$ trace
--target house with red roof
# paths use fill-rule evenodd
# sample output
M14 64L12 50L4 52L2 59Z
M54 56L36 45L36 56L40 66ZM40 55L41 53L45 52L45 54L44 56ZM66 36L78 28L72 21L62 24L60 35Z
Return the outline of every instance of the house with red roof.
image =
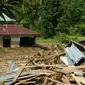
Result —
M29 30L25 28L18 26L14 24L1 24L0 27L0 47L19 47L23 46L27 47L30 46L34 46L36 42L36 36L40 35L38 34L40 33L34 32L31 30Z

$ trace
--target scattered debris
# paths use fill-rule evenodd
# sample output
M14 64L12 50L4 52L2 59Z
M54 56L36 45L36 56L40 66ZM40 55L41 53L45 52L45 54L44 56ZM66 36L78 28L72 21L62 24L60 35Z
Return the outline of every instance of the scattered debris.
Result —
M85 40L83 40L79 42L81 44L85 46Z
M85 52L85 46L82 45L74 41L70 41L67 45L66 47L70 47L72 44L73 43L80 51Z
M9 66L8 73L9 73L13 71L18 68L17 64L15 64L13 60L11 60Z
M85 47L75 42L73 42L71 41L65 48L65 56L61 57L61 60L68 66L79 65L85 61L85 56L82 52L81 50L83 49L83 51L85 51Z
M53 47L49 50L46 50L46 51L42 49L41 51L37 52L35 52L37 53L30 56L26 56L25 58L26 60L25 64L19 65L19 66L14 63L13 60L10 62L9 68L7 73L3 74L0 75L0 82L2 82L6 84L7 85L84 85L85 83L85 76L84 78L85 72L85 65L82 65L82 62L84 62L84 57L85 57L83 53L85 47L79 44L72 42L65 47L65 53L64 50L60 49L61 50L56 49L60 46L51 46ZM83 48L83 52L79 49L79 48ZM81 64L80 62L81 60ZM76 65L78 66L75 66Z

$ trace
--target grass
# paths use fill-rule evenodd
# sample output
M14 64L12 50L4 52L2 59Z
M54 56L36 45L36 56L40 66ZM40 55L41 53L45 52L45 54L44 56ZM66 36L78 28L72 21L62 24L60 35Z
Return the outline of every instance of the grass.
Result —
M85 40L85 36L79 36L79 40L82 41L80 40Z
M6 85L2 82L0 82L0 85Z
M56 40L51 38L46 39L39 37L41 38L37 38L37 43L57 43L57 41Z
M40 37L38 38L37 39L37 43L64 43L66 41L71 41L71 40L79 42L79 41L84 40L85 40L85 36L69 36L65 37L61 36L63 37L57 37L45 39Z

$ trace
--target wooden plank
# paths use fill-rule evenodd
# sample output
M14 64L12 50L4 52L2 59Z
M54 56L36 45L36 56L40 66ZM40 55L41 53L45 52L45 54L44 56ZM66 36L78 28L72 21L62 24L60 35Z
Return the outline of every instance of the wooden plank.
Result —
M78 66L74 67L76 66L68 67L64 67L62 70L61 68L61 72L66 73L70 73L80 69L85 69L85 65L81 65L79 66Z
M15 78L14 76L13 82L17 82L16 81L20 75L23 71L24 70L24 66L27 66L28 65L28 61L25 65L21 66L21 67L18 72L17 71Z
M17 78L18 80L26 78L32 77L36 75L47 75L48 76L49 75L56 74L56 72L49 70L44 70L41 69L37 70L29 70L29 74L31 75L28 75L28 74L20 77L20 76ZM6 79L2 81L1 82L13 80L14 77L13 77L9 79Z
M63 84L63 82L60 82L60 81L49 78L46 78L49 80L53 82Z
M78 80L74 74L71 74L71 75L75 80L78 85L82 85Z
M56 74L56 72L51 70L45 70L41 69L38 69L34 70L29 70L29 73L36 75L44 74L45 75L49 75Z
M24 68L31 68L42 67L53 67L62 68L60 69L65 68L63 66L59 65L55 64L57 65L38 65L28 66L24 66Z
M65 80L67 84L71 85L70 81L68 79L64 74L63 77Z
M29 84L35 84L37 82L35 81L31 81L23 83L26 85Z
M57 57L64 56L65 54L65 52L62 53L58 55L55 56Z
M42 74L47 75L56 74L56 72L55 71L47 70L39 69L37 70L29 70L28 75L27 73L24 77L23 74L21 77L21 74L18 78L18 79L22 79L27 78L33 76ZM12 79L12 81L14 77L11 77L11 78L7 79L9 78L2 80L1 79L1 83L3 81L10 81ZM16 75L16 74L15 73L15 75ZM30 75L29 76L29 74L30 74ZM4 75L3 74L3 76L4 76Z
M0 76L3 76L15 73L17 72L9 72L11 73L6 73L0 74Z
M16 81L22 72L24 68L23 65L19 70L17 74L16 72L15 78L14 76L13 82L17 82Z
M39 74L38 76L34 76L34 77L23 80L22 80L19 82L14 85L19 85L31 80L36 78L40 76Z
M83 82L81 83L85 85L85 78L82 76L77 76L76 78L79 82Z
M50 82L49 85L53 85L53 82Z
M28 78L34 77L34 75L25 75L27 76L18 77L18 80ZM8 79L0 81L1 82L5 82L12 81L14 79L12 78L10 79Z
M45 81L40 85L47 85L47 78L46 76Z
M60 79L66 84L67 84L66 80L64 78Z
M56 72L49 70L44 70L41 69L37 70L29 70L29 73L31 73L31 75L27 75L23 76L17 78L18 80L26 78L33 77L37 75L47 75L48 76L54 74L52 75L56 74ZM5 81L10 81L14 78L10 78L12 79L2 80ZM33 74L34 74L34 75L33 76ZM2 82L2 81L1 80L1 82Z

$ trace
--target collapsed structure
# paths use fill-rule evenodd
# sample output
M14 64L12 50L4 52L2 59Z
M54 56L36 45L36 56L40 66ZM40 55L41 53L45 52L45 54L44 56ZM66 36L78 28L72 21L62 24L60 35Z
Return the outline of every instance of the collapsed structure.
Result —
M26 46L34 46L36 41L36 36L40 34L39 33L31 31L31 30L26 29L22 27L20 27L14 24L1 24L0 27L0 47L11 47L15 46L13 47Z
M85 61L85 55L81 52L84 51L85 51L85 47L84 46L73 41L69 42L67 46L66 46L64 50L65 50L65 56L60 58L62 59L61 60L68 66L75 65L79 65L83 62Z

